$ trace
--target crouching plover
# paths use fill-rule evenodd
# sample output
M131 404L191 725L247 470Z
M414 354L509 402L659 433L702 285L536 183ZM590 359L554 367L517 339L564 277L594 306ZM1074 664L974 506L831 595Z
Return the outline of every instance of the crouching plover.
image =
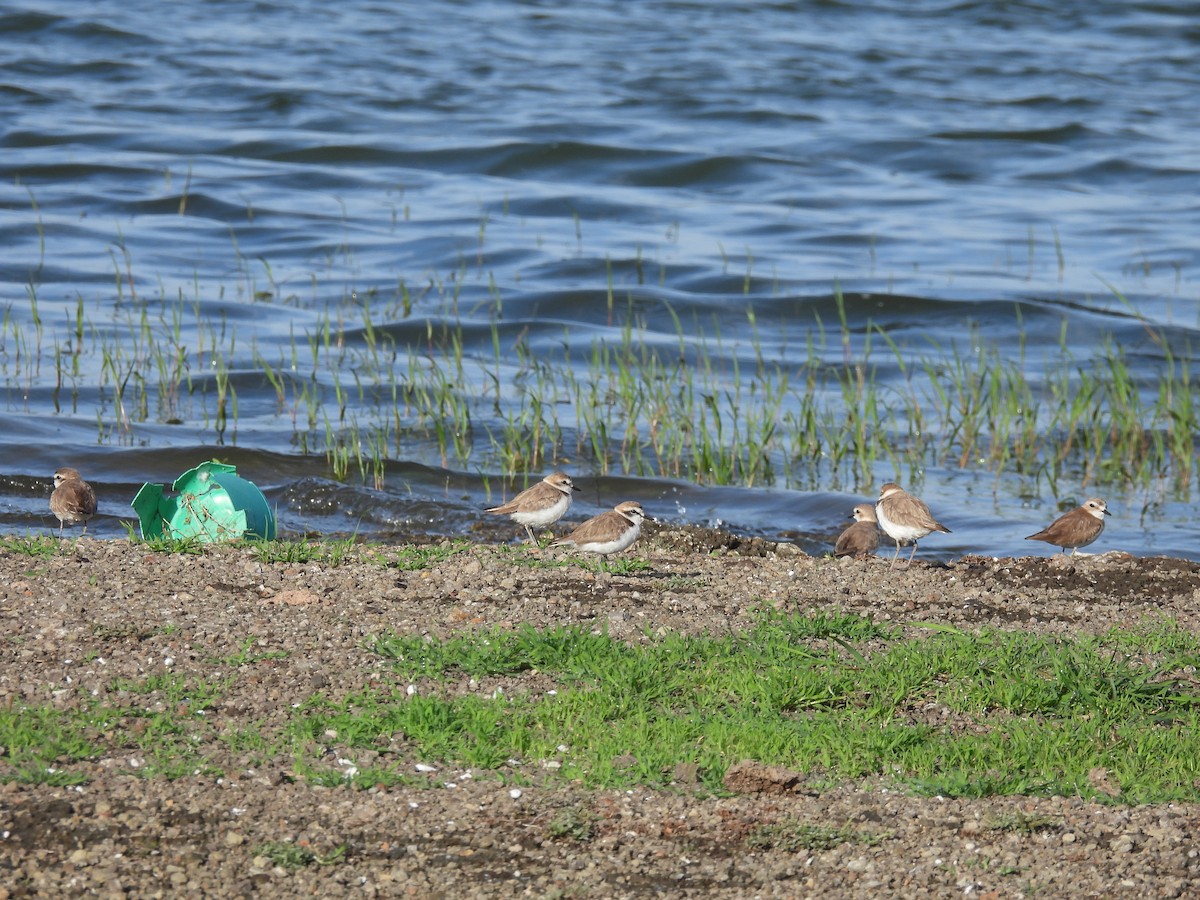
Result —
M95 492L91 485L84 481L76 469L69 467L60 467L54 474L54 489L50 497L49 504L51 511L60 521L60 539L65 525L83 524L82 534L86 534L87 521L96 514L97 501Z
M558 521L568 510L571 504L573 491L577 490L569 476L559 470L546 476L543 480L518 494L511 500L503 505L487 509L486 513L507 515L516 523L524 526L532 543L538 545L531 526L544 528Z
M577 550L605 555L619 552L631 546L639 537L642 523L646 517L641 504L635 501L627 501L619 504L613 509L585 521L564 537L551 542L550 546L574 545Z
M1080 548L1090 545L1101 535L1105 527L1105 516L1111 515L1106 506L1106 502L1100 498L1090 498L1081 506L1066 513L1038 533L1028 536L1025 540L1038 540L1062 548L1064 554L1071 547L1073 556Z
M880 497L875 506L875 510L880 529L896 542L896 553L889 568L894 567L899 555L902 542L910 542L914 546L908 561L909 565L915 555L918 540L933 532L950 533L950 529L935 520L924 502L906 492L896 483L890 482L882 485Z
M879 528L874 507L870 504L859 504L854 507L850 517L856 521L840 534L835 545L835 557L856 556L865 556L873 554L880 544Z

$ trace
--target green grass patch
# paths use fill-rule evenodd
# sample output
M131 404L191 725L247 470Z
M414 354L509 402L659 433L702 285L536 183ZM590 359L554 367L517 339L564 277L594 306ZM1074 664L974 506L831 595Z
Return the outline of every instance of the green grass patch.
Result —
M467 550L473 545L469 541L454 540L428 545L413 545L396 548L381 549L374 555L374 561L381 565L403 571L413 571L431 568Z
M335 865L345 861L347 847L343 845L336 848L328 854L322 855L316 853L309 848L285 841L265 843L256 847L254 853L256 857L263 857L275 866L279 866L289 871L296 871L311 865L328 866Z
M1038 814L1031 814L1020 811L996 817L987 821L984 825L990 830L1027 835L1043 831L1053 830L1062 827L1063 821L1062 817Z
M246 665L251 665L260 661L286 658L290 655L290 651L275 651L253 652L253 648L259 641L253 637L242 640L237 653L223 658L209 658L213 662L218 662L231 667L238 667Z
M576 805L559 810L546 825L546 835L553 839L571 841L579 843L589 843L596 835L597 815L590 810Z
M181 537L165 536L153 536L146 538L135 536L131 525L125 524L131 541L148 550L159 553L185 555L203 555L211 544L203 540L198 536Z
M0 551L40 559L46 559L59 556L70 555L75 552L75 541L60 539L56 536L48 535L1 535L0 540Z
M393 661L397 673L409 678L423 677L446 678L460 673L473 677L512 674L533 670L580 679L594 680L615 675L634 681L689 668L708 660L717 663L788 666L808 663L815 657L803 640L830 638L859 641L890 636L894 630L853 614L798 616L767 612L751 631L718 637L669 634L646 647L635 647L609 639L606 635L581 626L558 626L542 630L526 624L512 631L495 630L458 636L445 641L431 641L419 636L388 635L376 637L370 644L371 650ZM754 675L753 666L745 674Z
M312 739L331 730L348 746L375 746L398 735L422 759L489 770L516 758L532 768L553 760L564 776L599 785L665 784L678 763L697 764L704 784L718 791L727 765L744 757L841 780L884 775L919 792L960 796L1052 793L1104 798L1089 781L1089 771L1102 766L1126 802L1195 798L1200 767L1200 695L1180 671L1200 660L1178 654L1149 663L1139 661L1149 649L1162 647L1159 628L1074 640L1000 631L969 634L940 629L927 638L900 640L897 632L856 616L805 617L770 614L741 635L666 636L631 645L579 627L493 631L439 641L392 635L376 639L371 648L392 661L402 677L449 681L537 672L553 681L553 692L540 697L407 695L372 692L308 708L298 734Z
M1142 652L1154 654L1179 654L1200 656L1200 637L1182 626L1175 619L1165 617L1155 620L1143 622L1132 628L1112 627L1101 639L1102 644L1126 652Z
M95 711L70 713L44 706L0 708L0 780L58 785L82 783L87 778L78 772L63 770L63 766L75 761L96 756L103 751L100 730L104 715Z
M695 769L701 789L720 793L728 766L745 758L785 767L820 785L879 778L915 792L967 797L1053 794L1124 803L1200 801L1200 694L1190 676L1200 660L1187 633L1165 620L1075 639L1005 631L961 632L941 627L916 636L854 614L788 614L764 608L748 629L720 634L648 634L626 642L579 625L486 630L438 640L399 634L378 635L366 648L391 665L394 682L336 697L318 693L262 723L210 715L261 655L248 640L203 679L170 672L117 681L97 697L80 695L73 706L30 705L0 710L0 780L70 784L86 779L90 762L111 756L147 776L174 778L217 773L217 759L237 758L237 765L274 765L314 784L369 786L438 784L459 770L523 783L561 779L598 787L669 786L680 764ZM555 825L550 837L585 841L590 823L582 812ZM763 841L788 842L862 836L814 835L795 828L762 835ZM996 828L1042 827L1015 821ZM414 763L429 763L435 772L418 772Z
M232 676L198 680L171 672L133 679L114 679L109 685L108 699L85 697L76 705L64 708L38 704L0 708L0 781L57 784L78 784L88 781L87 763L104 756L118 757L122 764L143 777L178 777L221 774L209 762L207 748L217 731L207 712L232 684Z
M265 564L280 563L304 564L315 562L337 567L353 559L353 553L356 543L353 537L337 540L326 540L318 542L278 540L251 540L246 544L258 562Z

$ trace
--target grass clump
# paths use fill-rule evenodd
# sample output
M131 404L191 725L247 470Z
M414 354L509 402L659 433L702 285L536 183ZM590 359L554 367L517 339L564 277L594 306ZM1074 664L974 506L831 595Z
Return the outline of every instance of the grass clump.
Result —
M1013 813L999 816L989 820L984 824L989 830L1026 835L1060 828L1064 824L1061 817L1017 811Z
M339 540L326 540L318 542L306 541L270 540L257 539L248 541L246 545L256 560L263 564L286 563L298 564L311 563L320 563L334 567L345 564L351 559L355 544L354 538L350 537Z
M272 864L293 872L311 865L326 866L336 865L346 861L347 846L343 845L324 855L319 854L307 847L286 841L276 841L264 843L255 848L254 855L265 859Z
M431 568L448 560L459 554L467 551L472 546L470 542L463 540L451 540L429 545L412 545L378 550L374 556L374 562L389 568L395 568L401 571L417 571Z
M73 541L64 541L52 535L1 535L0 540L0 552L40 559L46 559L58 556L69 555L75 553L75 546Z
M64 768L72 762L97 756L104 750L99 731L105 717L97 713L72 715L48 706L0 708L0 780L51 785L65 785L83 783L87 778L81 772Z
M571 806L559 810L547 824L545 829L547 836L553 839L572 841L578 843L589 843L596 835L597 816L590 810L577 806Z
M134 537L132 526L126 525L129 530L130 540L147 550L160 553L176 555L203 555L211 544L203 540L198 536L178 537L163 535L147 537Z

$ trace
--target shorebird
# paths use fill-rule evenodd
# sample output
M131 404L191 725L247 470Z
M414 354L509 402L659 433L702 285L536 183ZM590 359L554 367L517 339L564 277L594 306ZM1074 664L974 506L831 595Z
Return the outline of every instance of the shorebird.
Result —
M54 489L50 497L49 504L51 511L60 520L60 539L65 525L83 524L82 534L86 534L87 521L96 513L97 501L95 492L91 485L84 481L76 469L69 467L60 467L54 474Z
M1060 547L1065 555L1067 548L1071 548L1073 556L1081 548L1089 545L1099 538L1105 527L1105 516L1111 515L1104 500L1100 498L1090 498L1082 505L1062 515L1044 529L1035 534L1029 536L1025 539L1041 541Z
M872 555L880 544L879 528L874 506L870 504L859 504L854 507L850 517L856 521L844 530L838 537L835 547L835 557L856 556L854 557Z
M889 568L896 564L902 543L911 543L913 548L908 561L910 565L916 551L918 541L932 532L950 533L950 529L935 520L924 502L906 492L896 483L890 482L882 485L880 498L874 506L880 529L896 542L896 553Z
M627 501L619 504L612 510L600 514L582 523L566 536L551 542L550 546L574 545L578 550L606 556L626 549L638 539L645 516L642 506L636 501Z
M538 483L516 495L513 499L503 505L487 509L486 513L508 515L514 522L524 526L532 543L537 547L537 541L531 526L544 528L558 521L570 508L573 493L577 489L569 476L559 470L548 475Z

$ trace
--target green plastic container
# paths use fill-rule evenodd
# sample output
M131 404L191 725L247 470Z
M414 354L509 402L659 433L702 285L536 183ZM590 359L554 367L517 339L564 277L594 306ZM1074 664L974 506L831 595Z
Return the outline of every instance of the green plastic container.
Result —
M195 538L203 542L215 542L252 537L274 539L276 535L275 517L262 492L255 484L238 476L234 466L211 461L203 463L179 476L171 486L177 495L167 497L161 484L145 483L130 504L139 516L142 539L162 537L180 539Z

